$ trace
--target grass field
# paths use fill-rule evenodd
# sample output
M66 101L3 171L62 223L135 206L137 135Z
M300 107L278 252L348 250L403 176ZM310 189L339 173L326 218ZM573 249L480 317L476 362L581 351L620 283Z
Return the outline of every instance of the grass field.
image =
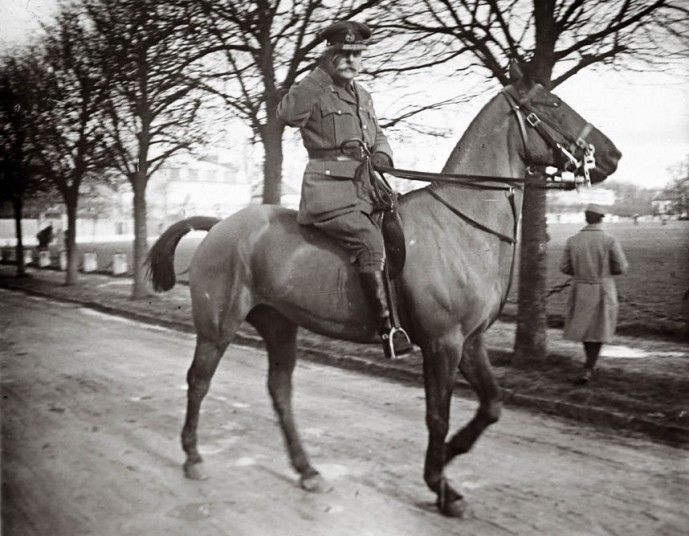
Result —
M620 240L630 263L630 271L625 275L617 278L620 301L620 328L627 332L679 334L689 318L689 300L682 299L689 286L689 222L671 221L664 225L659 222L642 222L636 227L631 222L609 223L604 226ZM548 284L549 288L566 281L568 277L558 272L558 265L566 239L581 228L584 224L552 224L547 227L550 238L548 245ZM99 268L108 270L114 252L126 253L131 260L132 248L131 243L95 243L79 245L80 252L95 251L98 256ZM176 267L180 280L186 280L185 272L196 247L205 233L194 233L181 241L176 254ZM548 298L548 314L555 320L563 314L567 298L567 290ZM511 299L516 300L516 282L513 287Z
M636 226L629 222L605 224L606 229L619 239L630 263L630 268L627 274L616 278L620 301L619 319L621 328L633 329L639 332L652 331L681 332L684 323L689 320L689 300L682 300L689 287L689 221L673 221L663 225L659 222L643 222ZM575 224L555 224L548 227L550 238L548 246L548 278L549 288L568 279L566 275L559 273L558 265L567 238L583 226ZM565 310L567 296L567 291L551 296L548 301L548 314L561 315Z

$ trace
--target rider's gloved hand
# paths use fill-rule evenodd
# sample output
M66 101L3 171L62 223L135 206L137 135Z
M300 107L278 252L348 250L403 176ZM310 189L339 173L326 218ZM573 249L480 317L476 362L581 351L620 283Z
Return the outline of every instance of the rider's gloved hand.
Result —
M390 167L390 168L394 167L391 157L385 153L379 151L372 154L371 158L371 162L374 167Z

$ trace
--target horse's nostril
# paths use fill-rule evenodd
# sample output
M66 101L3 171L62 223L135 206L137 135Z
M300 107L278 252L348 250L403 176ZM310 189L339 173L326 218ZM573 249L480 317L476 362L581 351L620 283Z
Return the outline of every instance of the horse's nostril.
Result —
M611 152L611 155L609 169L609 174L611 174L616 171L619 161L622 157L622 153L618 150L614 148Z

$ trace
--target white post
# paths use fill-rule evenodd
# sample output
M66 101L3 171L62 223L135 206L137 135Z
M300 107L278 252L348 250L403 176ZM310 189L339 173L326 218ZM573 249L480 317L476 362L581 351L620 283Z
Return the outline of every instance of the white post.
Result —
M68 259L67 252L68 251L62 250L59 254L59 262L60 270L64 271L67 270Z
M25 248L24 251L24 261L25 265L33 264L33 252L31 249Z
M97 270L97 257L95 252L88 252L84 253L83 260L83 272L86 273L93 272Z
M40 251L39 252L39 267L41 268L45 268L50 267L51 263L50 252L49 250L42 250Z
M127 255L124 253L116 253L113 255L112 270L112 275L119 275L126 274L128 269L127 262Z

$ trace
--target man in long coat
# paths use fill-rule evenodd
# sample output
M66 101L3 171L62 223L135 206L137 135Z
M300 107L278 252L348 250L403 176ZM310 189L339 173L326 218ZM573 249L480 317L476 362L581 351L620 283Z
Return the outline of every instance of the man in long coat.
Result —
M573 381L579 385L590 381L603 343L611 342L617 324L618 304L616 287L613 276L625 273L629 266L621 247L616 238L602 229L601 223L606 211L598 205L590 204L585 208L585 215L588 225L578 233L567 240L560 266L562 272L573 277L564 332L564 338L583 343L586 359L582 374Z
M309 156L302 183L301 198L297 221L303 225L312 225L329 235L344 247L356 262L364 294L380 321L379 331L387 356L391 354L391 343L395 355L408 352L412 347L407 343L391 339L391 324L383 274L385 255L381 226L382 214L376 210L376 201L368 166L362 166L362 148L355 145L352 152L342 150L341 143L354 139L359 140L372 155L371 159L373 166L392 166L392 151L376 117L371 96L355 79L361 68L361 55L372 32L366 25L352 21L342 21L329 26L319 35L327 42L325 51L316 68L297 84L293 85L283 98L277 110L278 117L288 125L300 128L303 142Z

